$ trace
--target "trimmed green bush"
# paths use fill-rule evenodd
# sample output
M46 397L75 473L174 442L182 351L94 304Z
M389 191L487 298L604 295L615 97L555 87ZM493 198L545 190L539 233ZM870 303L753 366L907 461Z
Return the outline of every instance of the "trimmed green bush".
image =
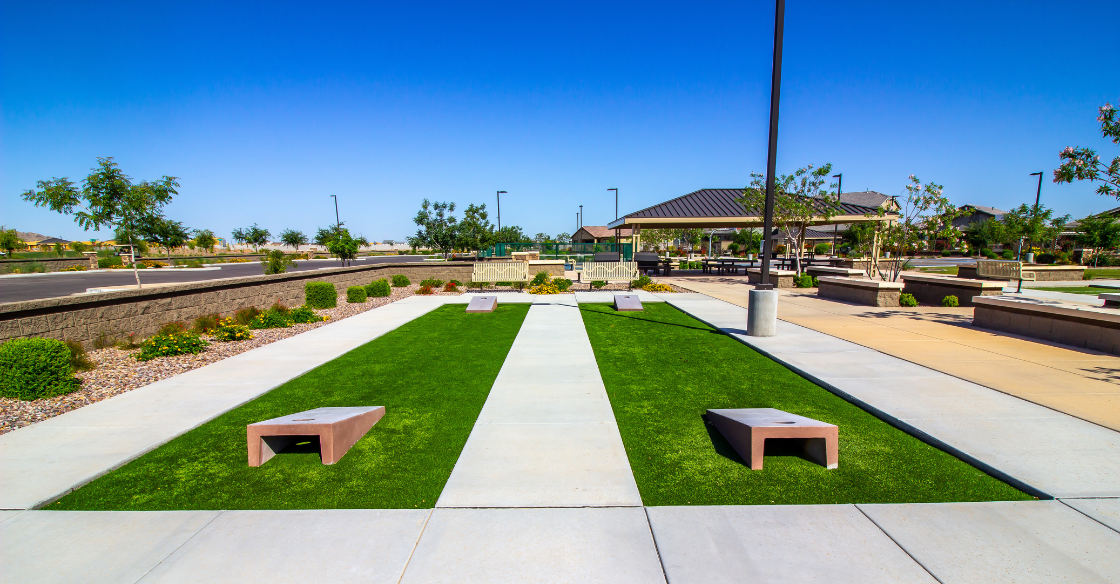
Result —
M948 295L943 298L942 303L942 307L959 307L959 300L957 296L953 295Z
M313 309L305 305L289 310L288 314L294 323L313 323L326 320L326 318L315 313Z
M373 282L365 287L367 297L388 297L391 293L390 283L385 279L380 279Z
M123 265L120 256L113 256L106 258L99 258L97 261L99 269L106 269L111 267L109 266L119 266Z
M796 287L801 288L814 288L818 286L818 281L816 277L806 273L799 276L795 277L794 282Z
M1043 252L1036 257L1036 262L1039 264L1044 264L1048 265L1053 264L1057 261L1058 257L1054 254L1049 252Z
M651 283L651 280L648 275L642 273L639 278L631 282L631 287L640 289Z
M590 283L591 287L595 288L596 289L600 289L604 287L608 284L606 281L596 280Z
M367 299L366 291L364 286L349 286L346 291L348 303L364 303Z
M557 278L550 281L562 292L567 291L572 285L572 280L565 278Z
M208 342L200 338L197 334L189 332L165 335L158 334L148 339L142 343L140 352L136 354L136 360L147 361L155 358L187 354L197 354L202 352L209 346Z
M905 307L917 307L918 303L916 299L912 294L905 293L900 294L899 302L900 306Z
M63 341L43 338L30 338L28 339L13 339L0 346L0 396L25 400L34 400L47 398L72 392L79 388L80 381L74 377L71 362L71 351Z
M551 278L547 272L541 271L542 272L537 272L530 282L530 285L535 286L545 284L549 282Z
M818 243L814 248L814 253L818 255L822 255L830 253L831 249L831 244L827 243Z
M433 288L438 288L444 285L444 281L443 280L432 278L423 280L420 284L422 286L427 286Z
M1010 260L1014 258L1014 253L1010 250L1004 250L1001 255L1002 259L1006 260Z
M306 305L315 308L320 309L333 308L337 306L338 293L334 285L328 282L308 282L305 286L305 291Z
M411 283L408 277L399 274L392 276L391 282L393 287L408 287Z

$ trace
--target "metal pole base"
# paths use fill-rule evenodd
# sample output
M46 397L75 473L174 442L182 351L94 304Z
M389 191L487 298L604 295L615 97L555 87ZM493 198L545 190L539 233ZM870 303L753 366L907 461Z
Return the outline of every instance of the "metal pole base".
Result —
M748 336L765 337L776 336L778 294L777 290L763 290L758 288L749 291L748 308L748 321L747 332Z

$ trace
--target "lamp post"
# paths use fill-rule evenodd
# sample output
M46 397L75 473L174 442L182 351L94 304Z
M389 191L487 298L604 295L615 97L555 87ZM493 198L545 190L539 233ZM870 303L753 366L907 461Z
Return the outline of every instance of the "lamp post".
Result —
M583 215L582 217L583 208L583 204L578 207L580 208L579 215L580 220L579 224L579 228L582 228L582 221Z
M761 266L760 283L749 293L747 330L749 336L772 336L776 333L777 321L777 293L770 281L770 257L773 244L771 237L775 199L775 180L780 92L781 69L785 0L776 0L775 22L768 146L766 193L764 214L763 255Z
M1036 221L1039 210L1042 179L1043 173L1041 172L1036 172L1034 173L1030 173L1030 176L1038 176L1038 183L1036 193L1036 200L1033 208L1032 219L1032 224ZM1019 259L1022 260L1022 241L1020 241L1019 252ZM1020 279L1017 286L1017 293L1021 292L1022 279ZM1033 246L1033 237L1027 241L1029 242L1028 249ZM1028 251L1031 256L1031 259L1033 263L1033 253Z
M615 246L617 252L621 253L620 229L616 225ZM607 191L614 191L615 194L616 222L618 218L618 188L608 188Z
M838 178L838 183L837 200L838 204L842 195L842 173L833 176L833 178ZM837 230L838 226L834 223L834 234L832 250L834 257L836 254L836 246Z
M498 190L496 195L497 199L497 217L498 231L502 230L501 229L500 218L500 194L507 194L507 192L503 190Z
M334 203L336 214L336 234L340 229L341 224L339 219L339 215L337 201L337 195L329 195L334 199Z

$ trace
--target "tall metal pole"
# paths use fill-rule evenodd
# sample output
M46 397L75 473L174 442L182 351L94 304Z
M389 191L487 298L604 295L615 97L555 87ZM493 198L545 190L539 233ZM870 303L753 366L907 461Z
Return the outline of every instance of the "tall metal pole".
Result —
M615 248L617 252L621 253L620 228L616 226L615 244ZM616 222L619 217L618 214L618 188L608 188L607 191L614 191L615 195L616 211Z
M497 199L497 217L498 231L502 230L501 229L500 218L500 194L508 193L505 191L499 190L496 195Z
M771 234L773 227L773 216L775 201L775 180L779 111L781 71L785 0L776 0L776 6L771 95L765 207L764 213L763 258L761 265L760 283L755 289L770 290L774 288L770 281L770 260L772 244Z
M838 183L837 200L838 204L842 195L842 173L833 176L834 178L838 178ZM834 223L834 234L832 250L834 256L836 253L836 244L837 230L838 226Z
M336 212L336 232L340 231L340 227L341 223L340 224L339 216L337 200L337 195L329 195L334 199L334 203Z
M1038 176L1038 184L1036 194L1036 201L1033 208L1032 219L1032 223L1036 220L1039 210L1042 179L1043 172L1037 172L1035 173L1030 173L1031 176ZM1022 279L1020 279L1017 286L1017 293L1021 292ZM1020 262L1022 258L1022 250L1021 252L1022 243L1020 240L1019 258ZM1030 240L1030 245L1033 246L1033 239Z
M583 214L582 216L583 210L583 205L581 205L579 206L580 210L579 215L580 219L580 223L579 227L582 228L582 224Z

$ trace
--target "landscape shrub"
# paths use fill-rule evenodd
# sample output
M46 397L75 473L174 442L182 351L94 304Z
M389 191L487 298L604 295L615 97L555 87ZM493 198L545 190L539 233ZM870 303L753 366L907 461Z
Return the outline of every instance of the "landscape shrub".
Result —
M1014 253L1010 250L1004 250L1001 255L1002 259L1006 260L1010 260L1014 258Z
M141 263L146 269L157 268L163 268L169 265L163 262L151 260L145 260Z
M70 363L73 371L87 371L95 369L96 365L89 357L84 347L79 341L67 340L64 342L70 352Z
M943 298L942 303L942 307L959 307L959 300L957 296L953 295L948 295Z
M115 347L122 350L133 350L141 347L141 341L136 338L136 332L131 332L124 339L115 341Z
M300 324L320 322L328 319L327 317L318 315L313 309L305 305L289 310L288 315L294 323Z
M652 282L641 288L646 291L651 292L673 292L671 286L661 283Z
M393 287L408 287L411 283L408 277L399 274L397 275L393 275L391 281Z
M572 280L565 278L556 278L551 281L559 290L561 292L566 292L572 285Z
M943 257L949 257L952 255L951 250L946 249L941 251L940 255Z
M108 348L114 346L114 339L109 336L105 331L100 331L94 340L93 343L94 348L98 350Z
M86 266L78 265L73 265L75 266L70 266L66 268L61 269L60 271L65 272L70 272L85 271L88 269Z
M600 289L606 286L608 282L599 280L595 280L590 283L591 287L595 289Z
M248 327L237 323L233 318L227 318L219 322L218 326L211 330L211 335L215 340L223 342L229 342L253 339L253 336Z
M497 287L511 287L513 286L513 282L507 281L499 281L495 283L496 288Z
M449 280L449 282L455 284L456 287L461 286L464 284L462 282L455 279L451 279L453 280Z
M296 263L292 258L287 256L280 250L272 250L266 253L262 261L263 271L265 275L285 273L288 267L295 267Z
M542 271L541 272L537 272L530 282L530 285L537 286L548 283L551 279L549 273Z
M1053 264L1057 261L1058 257L1054 254L1049 252L1045 252L1040 254L1036 258L1036 262L1040 264Z
M192 331L175 334L158 334L141 343L140 352L135 355L137 360L146 361L156 358L186 354L197 354L203 352L210 344Z
M166 335L172 335L187 332L188 326L183 321L175 321L166 323L158 330L157 334Z
M365 287L366 291L367 297L388 297L391 293L391 286L387 279L380 279L373 282Z
M283 328L290 327L294 322L290 315L285 309L284 311L271 309L260 313L247 325L251 329L260 329Z
M221 325L221 318L219 314L210 314L208 315L203 315L195 319L192 329L195 332L200 334L209 333L217 328Z
M918 303L916 299L912 294L906 293L901 293L899 301L900 306L905 307L917 307Z
M477 288L481 289L490 286L490 282L469 281L467 285L468 288Z
M795 277L794 280L795 287L800 288L814 288L818 286L817 278L809 274L805 273Z
M433 288L438 288L444 285L444 280L434 279L427 279L423 280L420 284L422 286L427 286Z
M454 281L450 281L445 284L444 289L445 292L458 292L459 290L455 282Z
M347 301L349 303L364 303L367 299L366 291L364 286L351 286L346 289Z
M652 281L648 275L642 274L639 278L631 282L631 288L643 288L651 283Z
M114 267L114 266L123 267L122 259L118 256L112 256L105 258L100 258L97 260L98 268L102 269L106 269Z
M237 310L233 318L237 324L248 325L259 315L261 311L253 306Z
M546 282L544 283L530 286L528 290L528 294L559 294L560 292L558 287L550 282Z
M305 286L305 302L309 307L320 309L333 308L337 306L338 293L334 285L329 282L308 282Z
M830 253L831 249L831 245L828 243L818 243L814 248L814 254L821 255Z
M434 293L432 287L427 285L423 285L417 290L416 294L421 295L430 295Z
M514 289L520 290L524 290L527 286L527 282L525 281L516 281L511 284Z
M54 339L38 338L12 339L0 346L0 396L24 400L36 400L74 392L80 385L80 381L73 376L74 370L71 364L72 355L71 351L64 342Z

